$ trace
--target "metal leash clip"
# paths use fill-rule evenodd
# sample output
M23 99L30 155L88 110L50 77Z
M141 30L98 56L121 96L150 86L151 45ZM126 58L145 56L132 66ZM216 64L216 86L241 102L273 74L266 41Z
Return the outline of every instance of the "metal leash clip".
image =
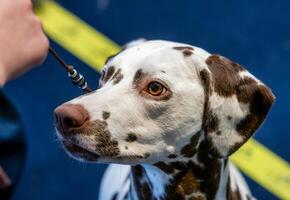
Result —
M84 76L76 71L74 68L71 74L71 72L68 72L68 75L71 79L73 84L78 86L79 88L83 90L87 88L88 86L86 81L85 80Z
M81 74L71 65L66 64L55 51L50 47L49 46L49 51L60 64L64 67L67 72L68 70L68 75L70 78L74 86L75 85L77 86L85 93L93 92L92 91L88 85L83 75Z

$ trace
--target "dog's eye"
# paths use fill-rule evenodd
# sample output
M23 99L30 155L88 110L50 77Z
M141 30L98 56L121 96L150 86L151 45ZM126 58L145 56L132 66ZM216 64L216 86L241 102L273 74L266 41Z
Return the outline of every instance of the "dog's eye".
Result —
M166 90L164 86L158 82L152 82L148 84L147 91L150 95L157 96L158 96L165 92Z

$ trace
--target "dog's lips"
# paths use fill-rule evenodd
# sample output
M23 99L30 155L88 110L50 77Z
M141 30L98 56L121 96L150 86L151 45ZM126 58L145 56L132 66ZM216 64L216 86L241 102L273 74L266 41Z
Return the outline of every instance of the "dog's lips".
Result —
M82 147L70 141L66 140L62 140L62 142L66 150L73 155L73 156L82 158L88 161L96 161L100 156L97 154L88 150L88 149Z
M138 155L129 155L125 156L118 156L113 159L121 160L125 160L126 162L126 160L130 161L131 160L144 159L144 156Z

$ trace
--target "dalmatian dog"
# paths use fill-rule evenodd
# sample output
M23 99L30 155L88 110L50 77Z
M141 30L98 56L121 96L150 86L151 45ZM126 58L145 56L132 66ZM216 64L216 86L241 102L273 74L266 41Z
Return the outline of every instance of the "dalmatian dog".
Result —
M221 200L230 199L254 199L241 175L233 165L228 161L228 157L242 146L254 133L264 120L275 98L270 89L241 66L219 55L213 55L200 48L186 44L157 40L132 44L116 55L109 58L102 73L98 89L88 94L83 95L61 105L55 109L56 126L59 138L68 154L81 161L100 163L111 163L104 176L102 181L99 200L119 200L123 199L138 200L192 200L215 199Z

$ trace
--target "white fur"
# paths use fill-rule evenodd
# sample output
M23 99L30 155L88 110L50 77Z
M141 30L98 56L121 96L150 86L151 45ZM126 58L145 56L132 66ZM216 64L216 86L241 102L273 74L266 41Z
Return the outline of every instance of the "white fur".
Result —
M111 139L118 141L118 147L120 151L120 156L142 156L147 153L151 153L147 159L117 159L117 157L101 157L96 161L123 164L142 164L149 178L153 184L153 190L155 197L161 199L165 192L165 186L170 180L168 176L160 170L149 164L168 160L168 155L174 153L179 156L181 148L188 143L193 135L201 130L205 96L203 86L199 77L199 72L207 67L205 61L211 54L200 48L194 47L193 54L189 57L185 58L182 51L172 48L178 46L191 46L186 44L158 40L145 42L139 41L127 46L126 50L110 60L105 67L115 66L116 69L120 69L124 78L116 85L110 80L95 92L73 99L69 103L82 105L89 114L91 121L102 120L103 111L110 112L110 116L107 121ZM242 138L235 130L236 123L247 115L249 111L248 105L240 103L235 95L228 98L221 97L214 92L210 97L210 106L214 114L218 115L220 120L219 127L222 135L211 134L212 140L222 155L227 155L230 148L233 144L242 142ZM111 165L107 170L102 181L99 199L104 200L109 200L115 192L119 192L118 199L122 199L129 189L130 181L125 181L130 172L130 167L122 165ZM172 97L167 101L157 101L141 96L133 84L134 75L139 68L152 79L158 79L166 83L172 92ZM78 141L78 145L97 154L101 153L95 148L97 142L93 136L85 136L80 133L75 135L74 139ZM241 185L240 190L244 195L249 194L246 184L236 170L230 164L225 173L229 173L234 188ZM226 179L222 177L216 199L225 199ZM130 132L135 133L138 140L132 143L126 142L125 138ZM154 119L150 118L150 110L159 110L163 110L163 114ZM254 78L250 73L244 71L239 73L240 77L246 76ZM230 123L226 116L232 116L233 120ZM136 193L132 192L131 196L136 199ZM201 140L206 139L201 136ZM201 195L196 193L192 195Z
M99 200L111 200L113 195L116 193L119 193L118 197L123 197L125 193L126 194L129 189L130 183L129 181L126 181L128 176L129 176L131 168L129 165L123 165L111 164L106 170L103 176L103 177L99 192Z
M165 195L165 191L166 185L168 185L170 181L170 178L164 173L159 169L151 165L145 164L141 165L143 166L149 179L154 181L153 187L152 190L154 194L154 196L158 199L163 199L161 198Z
M244 178L234 165L230 162L229 163L229 173L231 181L231 189L232 187L233 191L236 191L238 187L240 193L242 196L242 200L246 200L248 199L247 196L251 197L252 200L256 200L255 199L252 195Z
M189 46L189 45L171 42L159 41L150 41L142 44L138 44L127 49L111 60L105 67L114 66L122 69L122 73L125 78L119 83L115 85L111 81L107 82L104 86L92 94L79 97L69 102L73 104L80 104L89 112L91 121L101 119L102 111L109 111L108 128L113 139L118 141L121 154L126 156L133 155L142 155L148 152L152 155L145 162L152 163L159 161L161 157L165 157L173 151L178 151L189 141L189 137L194 133L201 129L204 95L203 88L200 82L195 68L184 61L184 55L179 51L172 48L176 46ZM132 85L133 79L136 72L140 67L146 73L150 74L152 78L158 78L165 82L173 92L173 96L168 102L156 101L140 97ZM147 117L149 108L155 109L157 107L167 109L165 114L154 120ZM209 54L203 50L194 46L194 53L197 57L197 61L193 60L196 66ZM138 141L130 144L124 141L129 132L137 133ZM115 162L110 158L101 158L99 162ZM88 148L95 146L95 142L87 140ZM129 145L129 150L124 148Z

